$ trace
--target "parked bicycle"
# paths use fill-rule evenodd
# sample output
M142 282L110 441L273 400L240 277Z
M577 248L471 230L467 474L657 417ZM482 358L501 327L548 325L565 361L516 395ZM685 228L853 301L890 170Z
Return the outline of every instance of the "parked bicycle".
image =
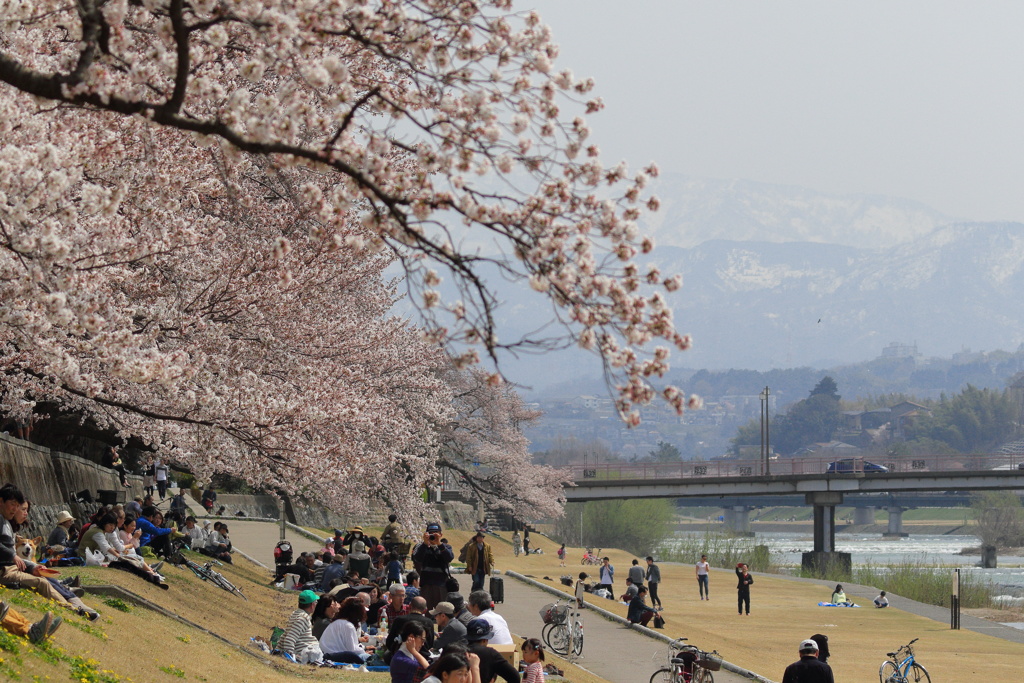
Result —
M678 638L670 644L667 653L667 665L657 670L650 678L650 683L713 683L714 679L712 672L721 669L721 658L716 651L707 652L685 642L688 638Z
M598 548L595 552L592 548L587 548L581 560L581 565L599 565L602 561L600 556L602 548Z
M214 585L228 592L235 594L247 601L246 597L239 588L235 586L221 574L213 569L213 565L223 566L221 562L212 559L204 564L201 565L187 558L184 554L179 551L168 558L168 562L180 567L183 565L192 571L196 576L205 581L208 581Z
M575 608L574 599L550 604L541 609L541 617L545 624L541 634L543 641L551 651L558 655L565 656L569 654L570 646L575 656L581 656L583 645L583 628L578 612Z
M915 638L907 644L892 652L887 653L888 659L881 664L879 671L880 683L930 683L930 676L924 667L916 661L912 646L919 639Z

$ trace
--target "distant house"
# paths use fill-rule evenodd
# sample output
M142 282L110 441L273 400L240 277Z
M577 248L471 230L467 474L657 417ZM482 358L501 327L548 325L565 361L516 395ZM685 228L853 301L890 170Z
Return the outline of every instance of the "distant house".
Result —
M928 407L907 401L905 401L890 407L890 431L894 440L905 440L906 436L907 428L913 425L920 418L932 415L932 411Z

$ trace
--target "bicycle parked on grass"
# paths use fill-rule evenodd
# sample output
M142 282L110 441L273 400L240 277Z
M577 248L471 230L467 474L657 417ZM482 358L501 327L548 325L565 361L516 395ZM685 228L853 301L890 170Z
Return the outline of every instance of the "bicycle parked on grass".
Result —
M930 683L930 676L924 667L916 662L912 646L919 639L915 638L907 644L892 652L886 654L890 658L882 663L879 670L880 683Z
M667 656L667 665L657 670L650 678L650 683L713 683L714 679L712 672L721 669L721 659L716 651L707 652L685 642L688 638L678 638L669 645Z
M602 549L598 548L595 552L592 548L587 548L581 560L581 565L598 565L602 563L600 555Z
M541 609L541 617L545 624L541 634L543 641L551 651L558 655L565 656L569 654L570 646L575 656L581 656L583 645L583 627L579 617L579 612L574 609L574 600L566 601L560 601L547 605Z
M197 577L233 594L237 595L247 601L246 597L239 588L235 586L221 574L216 571L211 567L214 565L223 566L221 562L215 560L211 560L201 565L187 558L180 551L168 558L168 562L177 566L183 565L192 571Z

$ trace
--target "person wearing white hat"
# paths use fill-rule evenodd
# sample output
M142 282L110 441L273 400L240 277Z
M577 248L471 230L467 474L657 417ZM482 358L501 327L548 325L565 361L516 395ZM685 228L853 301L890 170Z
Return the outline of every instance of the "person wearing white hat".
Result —
M783 676L782 683L834 683L833 673L829 665L817 658L819 648L818 643L811 639L804 639L799 646L800 660L788 666Z
M56 525L49 535L46 544L47 547L58 546L67 546L69 541L69 531L74 522L74 518L67 510L62 510L57 514L56 521Z

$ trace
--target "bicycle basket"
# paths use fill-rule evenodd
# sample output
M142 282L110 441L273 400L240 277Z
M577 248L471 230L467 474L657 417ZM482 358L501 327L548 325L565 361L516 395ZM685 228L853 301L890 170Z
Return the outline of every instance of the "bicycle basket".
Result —
M568 605L560 605L556 603L551 603L543 607L540 611L540 615L544 624L561 624L567 621L569 609Z
M710 671L720 671L722 664L722 658L716 654L708 653L704 653L696 662L696 665Z

